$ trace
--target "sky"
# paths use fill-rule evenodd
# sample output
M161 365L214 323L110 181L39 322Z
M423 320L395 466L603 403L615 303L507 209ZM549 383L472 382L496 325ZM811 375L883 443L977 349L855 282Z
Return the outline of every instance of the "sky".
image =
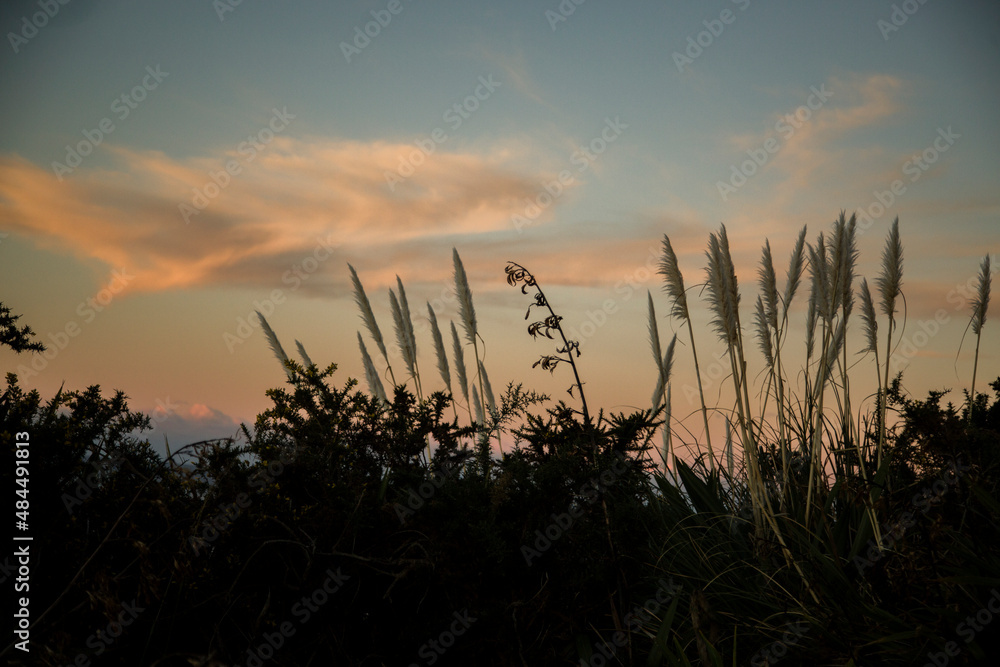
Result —
M531 299L504 282L507 260L531 270L583 353L578 362L590 406L618 412L648 407L657 378L647 334L647 290L653 294L662 345L679 332L672 391L677 428L701 436L689 339L670 309L657 268L663 234L670 236L685 276L708 401L728 410L723 352L700 294L708 235L726 224L741 287L748 348L760 247L769 239L782 283L788 256L802 225L811 243L843 212L859 214L859 274L873 281L889 226L898 215L904 248L905 327L896 339L893 366L913 395L949 388L957 402L972 379L968 297L985 255L1000 269L1000 130L1000 4L984 1L792 3L754 0L614 3L600 0L486 3L391 0L360 2L9 0L0 7L0 112L0 297L49 349L46 356L0 350L0 367L48 398L61 387L119 389L154 420L153 442L168 436L172 446L231 434L270 405L264 392L285 380L252 313L261 310L290 355L298 339L317 364L338 363L335 385L364 376L355 332L364 330L353 300L348 263L357 269L387 340L397 378L403 366L392 332L388 290L402 280L414 315L424 388L440 389L426 311L430 302L444 328L460 319L453 289L452 247L457 249L468 273L493 390L513 381L576 405L568 367L551 374L531 364L555 346L527 335L524 313ZM856 320L847 334L855 389L861 399L875 391L874 366ZM994 317L983 329L977 388L1000 374L1000 329ZM793 306L788 356L803 356L805 290ZM752 355L749 373L759 381L764 363Z

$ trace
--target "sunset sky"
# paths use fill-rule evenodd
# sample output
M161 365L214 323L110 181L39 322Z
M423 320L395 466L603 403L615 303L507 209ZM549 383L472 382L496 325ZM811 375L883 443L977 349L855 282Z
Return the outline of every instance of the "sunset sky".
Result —
M290 355L298 338L316 363L339 363L335 384L363 376L355 333L363 328L352 298L348 262L358 270L386 336L393 341L387 290L401 277L416 318L423 384L439 389L424 302L431 301L444 328L459 316L452 295L452 246L458 249L468 271L494 390L514 381L568 400L569 369L551 375L530 365L554 346L528 337L523 316L530 299L504 281L507 259L533 271L568 329L583 337L580 369L591 404L616 411L648 407L656 379L646 333L646 290L653 290L664 346L675 329L656 269L663 233L671 237L689 287L703 281L706 238L724 222L730 234L748 325L761 246L770 238L782 282L789 252L803 224L811 242L844 210L862 215L859 273L873 280L888 227L898 215L905 252L906 327L900 340L905 386L913 393L952 387L956 402L970 382L975 341L965 332L970 310L965 299L984 255L1000 253L1000 6L993 0L807 3L736 0L616 3L599 0L485 3L396 0L338 2L50 0L13 1L0 7L4 44L0 51L0 297L49 348L49 358L0 350L0 367L49 398L59 387L124 389L133 407L161 417L151 439L173 445L233 433L270 404L263 392L285 380L258 327L244 340L241 324L261 307ZM710 399L716 401L721 383L711 355L723 353L695 287L690 294ZM981 343L978 389L1000 374L1000 316L996 302ZM680 417L693 410L694 366L683 335L675 368L674 409ZM789 355L801 353L806 290L797 300ZM855 354L860 396L875 390L872 361ZM864 346L857 322L847 341L852 354Z

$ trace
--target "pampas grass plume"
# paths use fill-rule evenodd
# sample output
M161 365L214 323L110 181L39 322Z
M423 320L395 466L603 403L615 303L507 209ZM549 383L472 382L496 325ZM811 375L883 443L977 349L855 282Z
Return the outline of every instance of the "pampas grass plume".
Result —
M469 343L475 343L478 331L475 311L466 273L456 248L453 249L454 276L457 296L459 304L459 312Z
M387 404L388 402L382 383L376 370L359 331L357 332L358 342L362 357L363 364L369 389L373 396Z
M437 359L439 372L446 386L449 393L452 393L451 376L442 336L436 316L429 302L427 303L428 317L431 324L432 334L435 351Z
M290 381L292 378L292 371L287 367L288 357L281 345L276 335L269 325L264 317L259 311L255 311L259 319L263 331L267 339L270 348L281 363Z

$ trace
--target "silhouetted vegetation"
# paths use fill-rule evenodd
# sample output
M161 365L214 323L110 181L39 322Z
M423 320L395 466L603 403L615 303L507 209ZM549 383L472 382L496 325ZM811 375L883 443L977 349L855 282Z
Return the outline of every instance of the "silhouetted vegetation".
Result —
M496 400L475 346L475 383L460 368L463 405L445 390L422 395L400 382L387 397L369 356L365 361L371 392L360 392L354 379L336 380L336 367L288 360L270 326L267 338L287 373L287 384L266 392L274 405L234 437L187 445L164 460L141 435L150 420L130 410L121 391L107 398L99 387L62 392L45 402L10 373L0 403L0 435L10 455L16 432L30 431L33 553L31 664L214 665L724 665L735 664L914 665L941 653L953 664L977 664L1000 655L995 627L982 625L992 599L1000 600L1000 378L956 407L935 391L922 400L905 395L900 377L880 383L874 414L861 424L822 417L822 383L797 404L782 394L780 426L739 414L721 460L704 453L685 461L652 443L669 417L669 378L673 352L653 348L661 378L651 409L627 414L590 413L575 360L580 346L563 335L559 317L527 268L512 264L507 275L549 315L528 329L559 346L542 367L572 366L575 408L510 384ZM720 333L741 349L738 312L727 306L725 230L714 241ZM843 348L833 344L843 303L827 302L819 314L821 377L834 374ZM414 390L420 386L408 305L401 281L393 312ZM782 341L777 299L760 305L763 336ZM351 268L365 325L389 362L363 287ZM462 323L471 345L478 335L467 282ZM449 387L451 376L435 321L439 370ZM20 330L15 343L28 350L30 330ZM500 458L490 455L493 438L507 447ZM810 246L813 262L835 265ZM656 463L654 453L670 461L669 473ZM823 271L814 271L814 290L822 288ZM854 234L842 218L836 234ZM673 296L685 293L677 271ZM466 281L456 252L456 278ZM783 378L775 360L771 377Z

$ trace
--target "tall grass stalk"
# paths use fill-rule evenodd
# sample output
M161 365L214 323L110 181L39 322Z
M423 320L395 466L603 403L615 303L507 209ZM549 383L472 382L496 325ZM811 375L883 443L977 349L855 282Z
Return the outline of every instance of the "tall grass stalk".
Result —
M658 272L664 276L665 288L673 303L671 315L686 322L692 347L692 355L694 361L703 421L705 437L709 455L710 469L714 471L715 463L707 414L707 410L692 324L689 311L684 283L675 252L668 236L664 234L663 243L663 253Z
M254 311L257 315L269 346L272 351L281 364L289 380L293 379L292 371L288 367L289 358L283 349L276 335L267 322L266 318L258 311Z
M798 236L789 260L789 265L786 275L786 282L781 304L781 315L779 319L776 312L768 317L769 322L774 328L774 378L776 382L779 422L779 444L782 460L784 486L787 488L791 438L787 412L784 374L781 355L784 339L788 324L788 312L800 284L804 266L804 246L807 227L803 226ZM765 271L773 272L773 266ZM768 283L773 281L768 277Z
M431 325L431 330L437 362L437 367L449 394L453 394L451 379L451 374L442 336L436 316L429 302L427 304L428 318ZM453 411L457 419L457 410L454 399L452 398Z
M473 344L479 385L478 395L482 397L484 393L482 374L479 370L481 366L481 361L478 349L478 326L471 291L463 264L456 248L453 247L453 255L454 275L456 294L459 306L459 315L468 341Z
M361 318L383 357L394 386L396 383L385 345L383 337L374 315L371 305L356 271L352 265L348 264L352 281L355 301L361 313Z
M813 600L818 604L819 600L803 570L792 554L778 525L763 478L758 455L758 443L751 416L747 372L739 313L739 289L726 228L722 225L718 234L710 234L709 243L706 289L708 302L714 314L712 324L726 345L729 353L736 396L737 412L746 461L747 479L756 531L763 536L766 523L777 540L786 562L795 569Z
M296 339L295 342L298 353L304 364L306 368L312 367L313 363L301 342Z
M889 369L892 353L892 335L895 321L896 301L901 292L903 264L903 251L900 239L898 226L899 220L897 215L890 230L882 256L882 270L876 281L881 300L880 304L882 312L888 317L885 367L880 400L879 429L879 438L877 450L877 464L880 468L882 462L884 445L887 435L886 413Z
M463 348L455 325L452 320L450 324L453 346L453 355L457 378L459 382L459 386L468 410L470 422L473 422L472 408L465 365Z
M411 336L412 330L412 322L404 315L401 304L394 291L390 288L389 293L391 310L394 322L394 328L399 348L408 372L414 381L418 399L423 401L416 358L415 339Z
M385 405L389 404L384 388L363 340L360 332L357 332L359 347L366 376L366 380L370 391L375 397Z
M973 333L976 337L976 345L972 378L969 397L968 423L971 424L973 410L975 403L975 385L978 366L978 360L982 328L985 323L990 297L992 275L991 270L991 259L988 253L981 264L981 270L975 298L972 303L972 317L970 323Z

